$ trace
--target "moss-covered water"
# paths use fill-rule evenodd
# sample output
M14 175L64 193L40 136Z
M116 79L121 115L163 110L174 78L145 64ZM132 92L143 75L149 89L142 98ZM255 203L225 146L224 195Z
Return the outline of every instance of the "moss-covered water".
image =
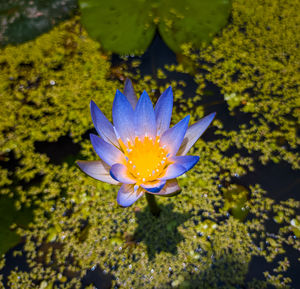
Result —
M233 8L230 23L216 36L210 45L195 51L187 44L183 54L174 55L157 36L147 52L141 57L119 57L102 51L100 45L88 36L76 17L54 28L49 32L28 43L2 48L0 56L0 102L2 110L0 116L0 165L1 203L6 208L1 211L1 233L9 231L15 237L0 240L0 253L6 251L1 260L0 287L11 288L150 288L299 288L300 281L297 271L299 260L299 198L296 193L299 186L299 90L299 4L295 1L247 1L237 0L232 2ZM200 156L200 161L190 173L178 179L183 192L172 198L156 198L162 210L158 219L151 215L143 197L127 210L116 205L117 187L99 182L84 175L74 163L76 159L97 159L87 135L94 131L89 111L89 103L92 98L109 119L115 90L122 89L126 77L131 77L138 95L146 88L154 103L165 88L172 84L175 99L172 124L191 113L191 124L210 112L217 111L216 120L194 147L192 153ZM10 215L12 202L18 212Z

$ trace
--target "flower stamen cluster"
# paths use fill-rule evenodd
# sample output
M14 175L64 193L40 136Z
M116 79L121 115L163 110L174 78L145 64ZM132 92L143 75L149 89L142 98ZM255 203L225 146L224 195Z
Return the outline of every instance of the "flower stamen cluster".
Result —
M140 185L146 183L156 180L164 174L164 170L168 167L167 166L173 162L168 160L168 152L165 147L160 145L160 137L158 136L154 139L146 135L145 135L143 139L136 137L133 144L129 139L126 147L120 138L118 140L120 145L125 156L126 162L125 164L128 169L129 174L137 181L136 185Z

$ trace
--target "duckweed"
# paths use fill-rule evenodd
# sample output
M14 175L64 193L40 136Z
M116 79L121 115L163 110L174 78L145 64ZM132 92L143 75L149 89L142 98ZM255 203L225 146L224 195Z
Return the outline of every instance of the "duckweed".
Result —
M110 277L112 288L266 288L270 286L277 288L291 288L293 284L287 250L297 252L299 245L297 212L300 202L292 198L275 199L276 189L268 191L254 181L243 184L243 179L254 171L258 162L284 162L295 169L299 168L299 156L295 149L299 142L296 133L299 122L297 103L299 97L295 83L299 83L297 71L297 21L290 21L291 16L298 21L298 1L288 1L289 5L281 5L281 1L253 1L235 0L233 4L232 21L213 41L211 45L197 52L186 49L186 57L194 63L192 77L196 86L195 94L185 94L186 84L171 77L163 77L171 70L185 76L184 64L169 66L157 76L143 76L124 67L117 72L111 66L110 55L103 52L100 45L89 38L76 17L62 24L33 41L15 47L8 46L0 51L0 102L2 110L0 117L0 152L1 195L15 198L17 208L34 207L34 220L26 227L15 225L15 230L23 238L22 249L12 255L3 255L0 264L0 284L9 288L81 288L83 278L93 268L98 267ZM245 115L249 121L228 128L221 114L190 153L199 154L202 158L190 174L178 179L183 192L174 197L157 199L162 211L159 218L152 217L142 197L133 207L126 209L118 207L115 200L118 188L87 177L72 163L72 159L97 159L87 136L92 128L88 104L91 99L98 103L109 119L115 89L122 89L121 79L131 76L138 94L144 89L151 92L154 101L168 85L172 85L175 99L174 123L193 110L191 123L203 117L210 108L205 104L215 93L206 94L208 82L220 87L222 108L231 119L243 122ZM247 274L254 258L266 261L261 280ZM61 150L65 156L54 162L52 154L37 149L38 142L46 142L54 150ZM60 137L68 137L81 148L74 154L57 144ZM27 265L16 267L4 274L5 265L20 254ZM247 214L241 218L232 213L235 206L247 206ZM239 102L231 103L224 95L241 98ZM134 63L135 71L139 72L139 66Z

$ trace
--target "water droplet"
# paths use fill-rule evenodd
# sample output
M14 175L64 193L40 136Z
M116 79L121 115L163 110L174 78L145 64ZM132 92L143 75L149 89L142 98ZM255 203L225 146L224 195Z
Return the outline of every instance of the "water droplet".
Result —
M56 83L54 80L50 80L50 85L54 86Z
M96 265L94 265L91 269L93 272L96 268Z

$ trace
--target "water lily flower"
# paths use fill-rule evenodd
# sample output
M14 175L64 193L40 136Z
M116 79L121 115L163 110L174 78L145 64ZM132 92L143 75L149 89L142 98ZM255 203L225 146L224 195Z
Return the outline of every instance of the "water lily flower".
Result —
M211 113L194 124L188 127L190 117L188 115L170 129L170 125L173 103L172 87L167 88L159 98L154 109L146 90L138 100L130 80L126 80L124 94L117 90L113 104L112 112L113 126L92 100L90 105L92 120L99 136L90 133L91 143L100 160L94 161L76 161L81 170L90 176L98 180L112 184L121 185L117 197L118 204L127 208L145 194L164 195L170 195L180 190L176 178L194 167L200 156L185 155L213 120L215 113Z

